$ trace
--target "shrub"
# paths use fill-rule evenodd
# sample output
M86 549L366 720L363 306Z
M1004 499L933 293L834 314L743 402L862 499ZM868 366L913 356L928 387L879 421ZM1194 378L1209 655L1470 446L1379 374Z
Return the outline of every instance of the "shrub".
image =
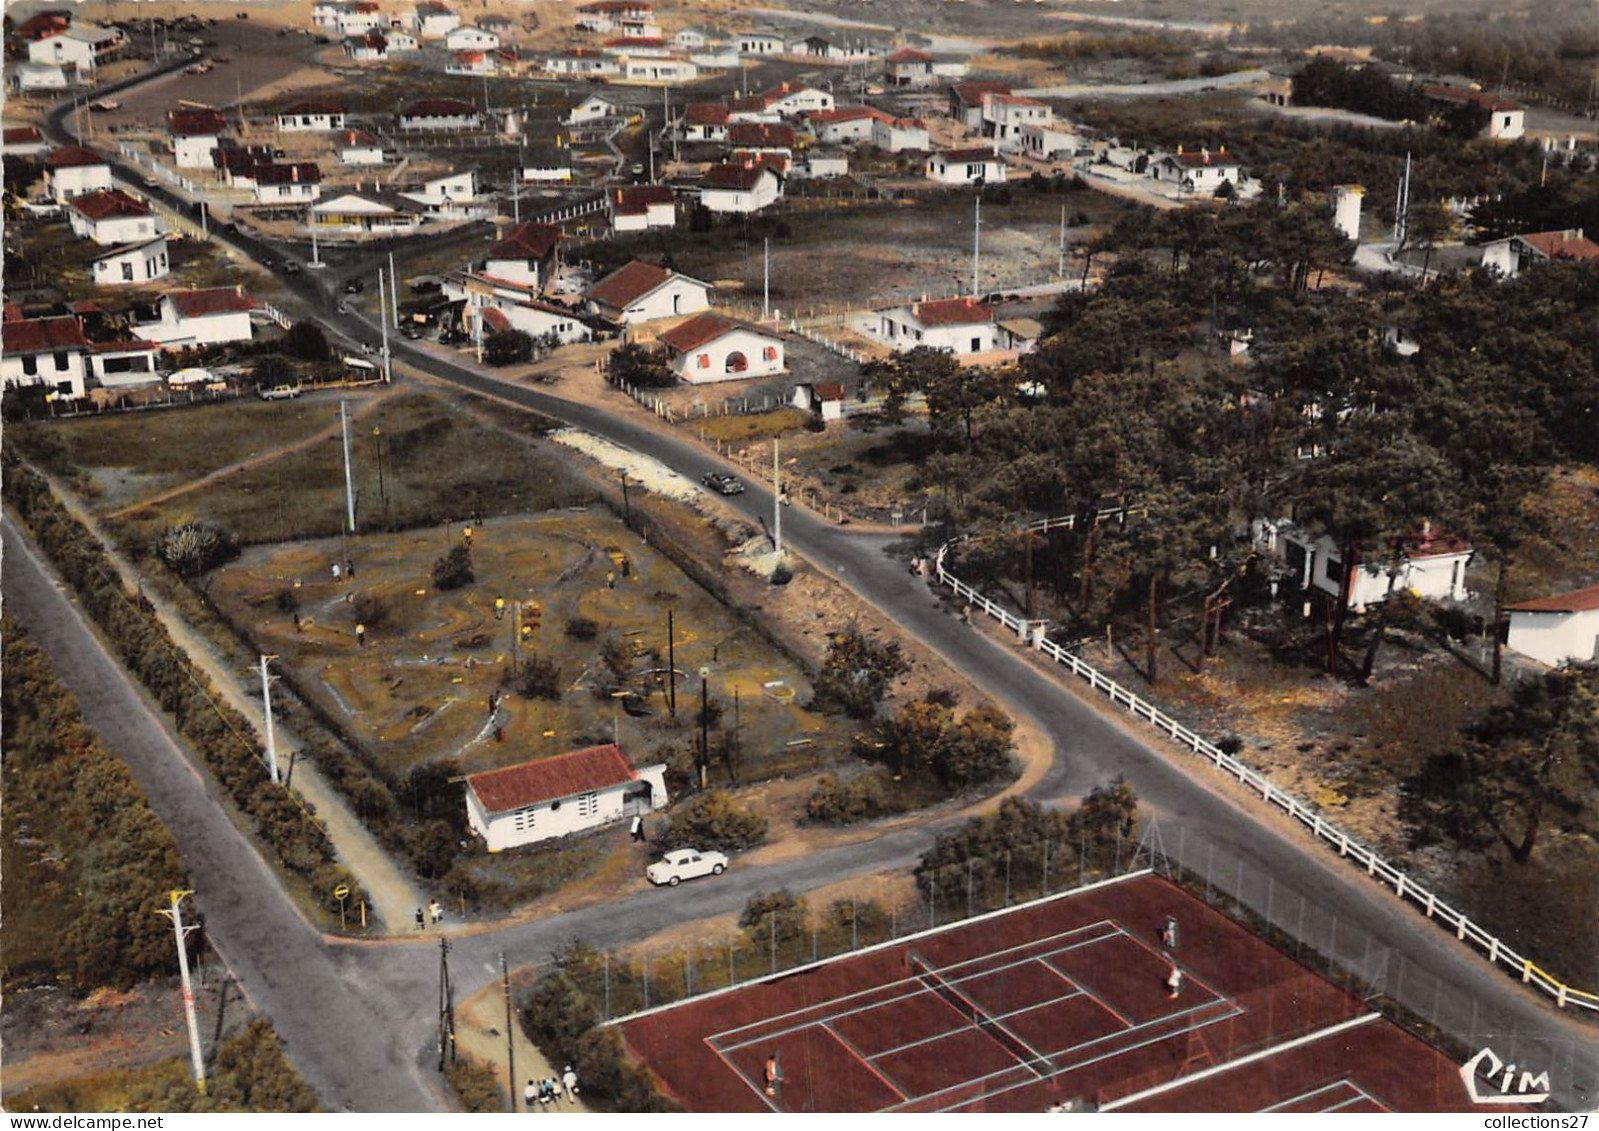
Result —
M475 579L470 552L463 544L454 547L443 557L437 560L432 571L432 581L435 588L441 590L453 590L472 583Z
M566 622L564 630L566 636L579 641L588 641L596 638L599 631L599 625L594 620L584 617L573 617Z
M484 359L489 365L498 366L525 363L531 358L534 344L531 336L523 331L514 329L494 333L485 340L483 352Z
M155 549L158 557L173 571L185 577L194 577L217 565L236 557L239 551L235 537L228 531L208 523L188 523L167 528L158 536Z
M893 679L909 670L909 664L903 659L899 645L894 642L878 643L851 627L847 632L834 635L815 685L815 704L824 712L847 714L851 718L866 719L874 716Z
M280 346L291 356L305 361L322 362L328 360L330 353L329 343L323 330L317 323L309 321L297 321L291 325L284 335Z
M860 776L847 782L840 782L831 775L825 775L807 801L807 815L810 820L837 825L850 824L904 811L908 806L898 793L890 775L883 771Z
M802 897L796 897L785 888L751 897L739 917L739 924L753 948L764 949L772 947L774 934L779 946L802 937L806 932L806 903Z
M285 358L275 355L267 355L257 360L251 371L252 384L259 388L270 388L278 385L294 383L295 379L294 369Z
M471 1113L504 1113L508 1106L504 1091L500 1086L497 1073L469 1056L450 1061L444 1071L445 1078L456 1095L463 1111Z
M378 595L368 592L360 592L352 597L350 604L352 618L355 623L363 625L369 630L382 627L390 622L390 610L386 602Z
M714 790L694 797L677 807L661 837L661 847L667 850L684 847L736 850L752 847L765 839L768 825L766 817L737 802L726 791Z
M502 685L509 687L524 699L541 699L556 701L561 698L561 668L552 661L538 656L534 656L507 669L502 679Z

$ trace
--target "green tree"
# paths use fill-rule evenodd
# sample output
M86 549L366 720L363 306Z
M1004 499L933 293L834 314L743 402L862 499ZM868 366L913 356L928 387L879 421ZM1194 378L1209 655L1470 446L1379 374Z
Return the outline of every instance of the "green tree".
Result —
M765 952L773 946L774 934L777 947L781 947L803 937L807 931L807 909L805 900L783 889L752 896L740 913L739 924L751 946L759 952Z
M755 810L736 801L730 793L722 790L712 790L692 797L675 808L660 839L660 847L665 850L687 847L706 849L739 850L752 847L765 839L768 826L767 818Z
M816 705L825 712L839 712L858 719L871 718L876 712L892 681L909 670L898 643L891 641L877 642L853 627L831 638L828 651L815 683Z
M641 388L666 388L674 386L678 379L660 355L644 346L636 343L626 343L613 350L607 361L607 374L612 383Z
M534 344L531 336L524 331L512 329L493 333L485 340L483 355L486 362L494 367L526 363L531 358Z
M292 324L285 333L281 342L282 349L291 356L301 360L315 362L326 362L331 356L328 340L321 326L313 321L301 320Z
M237 556L239 552L237 541L230 531L208 523L190 522L164 529L157 539L155 548L158 557L171 569L182 576L192 578Z
M270 353L258 359L253 366L251 373L251 380L254 387L262 389L269 389L280 385L291 384L296 381L296 374L291 364L283 357Z
M436 561L432 571L432 583L437 590L452 590L471 584L475 579L470 551L465 545L456 545L447 554Z

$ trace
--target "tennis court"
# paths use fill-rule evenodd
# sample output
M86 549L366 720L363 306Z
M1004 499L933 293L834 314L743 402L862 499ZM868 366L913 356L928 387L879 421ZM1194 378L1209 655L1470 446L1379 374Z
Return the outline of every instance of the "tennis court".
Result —
M691 1111L1038 1111L1069 1103L1109 1110L1442 1111L1470 1108L1456 1065L1347 994L1164 880L1146 873L997 913L618 1021L629 1050L654 1072L662 1089ZM1173 919L1181 928L1178 940L1164 934Z

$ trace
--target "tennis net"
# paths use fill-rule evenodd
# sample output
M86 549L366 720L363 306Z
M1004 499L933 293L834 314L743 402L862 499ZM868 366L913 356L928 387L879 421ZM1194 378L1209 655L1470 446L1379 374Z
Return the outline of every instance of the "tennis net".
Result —
M992 1040L1003 1047L1036 1075L1044 1076L1049 1068L1047 1059L999 1021L990 1015L956 986L944 978L931 963L915 952L909 955L911 970L923 986L938 996Z

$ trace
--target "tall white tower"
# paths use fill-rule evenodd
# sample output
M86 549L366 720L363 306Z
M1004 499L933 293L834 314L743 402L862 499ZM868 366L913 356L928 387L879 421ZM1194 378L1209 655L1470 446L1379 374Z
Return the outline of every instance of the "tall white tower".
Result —
M1364 188L1354 185L1336 186L1335 227L1348 238L1358 242L1360 237L1360 225Z

